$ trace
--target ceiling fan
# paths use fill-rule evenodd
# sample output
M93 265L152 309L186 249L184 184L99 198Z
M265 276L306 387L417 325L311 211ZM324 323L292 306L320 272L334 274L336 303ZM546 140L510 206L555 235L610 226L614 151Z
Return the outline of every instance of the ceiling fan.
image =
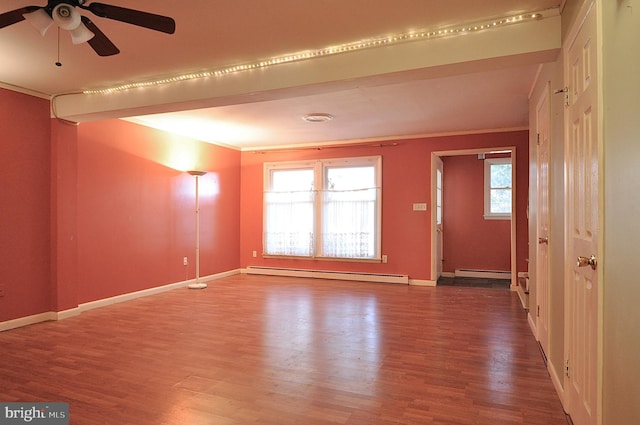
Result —
M119 50L97 26L86 15L81 15L77 9L87 10L99 17L115 20L170 34L175 33L175 22L172 18L132 9L96 2L85 5L86 0L48 0L47 6L28 6L0 14L0 28L6 27L26 19L44 35L49 27L54 23L61 29L68 30L74 44L87 42L99 56L109 56L119 54Z

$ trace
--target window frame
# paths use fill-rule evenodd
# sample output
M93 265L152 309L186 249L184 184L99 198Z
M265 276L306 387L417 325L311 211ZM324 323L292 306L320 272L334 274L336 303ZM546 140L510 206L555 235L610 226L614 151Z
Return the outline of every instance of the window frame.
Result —
M304 169L314 169L313 198L314 205L313 230L313 249L310 256L302 255L272 254L267 252L267 208L266 197L263 196L263 225L262 234L263 258L290 258L361 262L382 262L381 250L382 218L382 156L367 156L295 161L265 162L263 166L263 189L265 194L272 189L272 171ZM348 257L328 256L324 255L322 236L323 216L323 193L325 186L328 168L353 167L361 166L373 166L375 171L375 183L377 190L377 195L375 211L374 248L374 254L370 257Z
M513 198L514 194L513 190L514 184L514 175L513 160L511 156L510 157L494 158L485 158L484 163L484 219L491 220L509 220L512 218L513 202ZM491 190L505 190L507 189L511 191L511 205L508 213L491 212ZM503 165L506 164L511 164L511 183L509 187L493 187L491 184L491 167L494 165Z

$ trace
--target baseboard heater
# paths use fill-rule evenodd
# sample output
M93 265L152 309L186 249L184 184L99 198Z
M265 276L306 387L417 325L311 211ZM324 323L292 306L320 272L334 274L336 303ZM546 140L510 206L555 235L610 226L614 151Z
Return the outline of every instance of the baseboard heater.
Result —
M511 280L511 272L509 271L490 270L472 269L455 269L455 277L472 277L477 278L498 279L502 279Z
M408 284L409 280L408 275L392 274L383 274L356 272L316 270L302 269L281 268L254 266L250 266L246 268L246 274L267 275L297 277L303 277L327 279L365 281L369 282L392 283Z

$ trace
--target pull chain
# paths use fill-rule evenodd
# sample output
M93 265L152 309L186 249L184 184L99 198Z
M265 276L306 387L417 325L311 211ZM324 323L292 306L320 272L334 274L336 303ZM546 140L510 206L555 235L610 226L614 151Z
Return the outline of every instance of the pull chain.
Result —
M62 63L60 61L60 27L57 27L57 60L55 63L56 66L61 67L62 65Z

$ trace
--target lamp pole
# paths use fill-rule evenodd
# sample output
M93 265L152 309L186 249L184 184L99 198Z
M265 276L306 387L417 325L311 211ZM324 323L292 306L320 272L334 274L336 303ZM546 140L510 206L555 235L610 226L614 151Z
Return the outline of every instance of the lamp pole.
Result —
M192 170L187 173L195 177L195 206L196 228L196 249L195 253L196 269L196 277L195 282L188 285L188 288L193 289L203 289L207 287L207 284L199 281L200 277L200 246L199 223L199 216L200 212L199 203L199 177L204 175L207 173L204 171L198 171Z

